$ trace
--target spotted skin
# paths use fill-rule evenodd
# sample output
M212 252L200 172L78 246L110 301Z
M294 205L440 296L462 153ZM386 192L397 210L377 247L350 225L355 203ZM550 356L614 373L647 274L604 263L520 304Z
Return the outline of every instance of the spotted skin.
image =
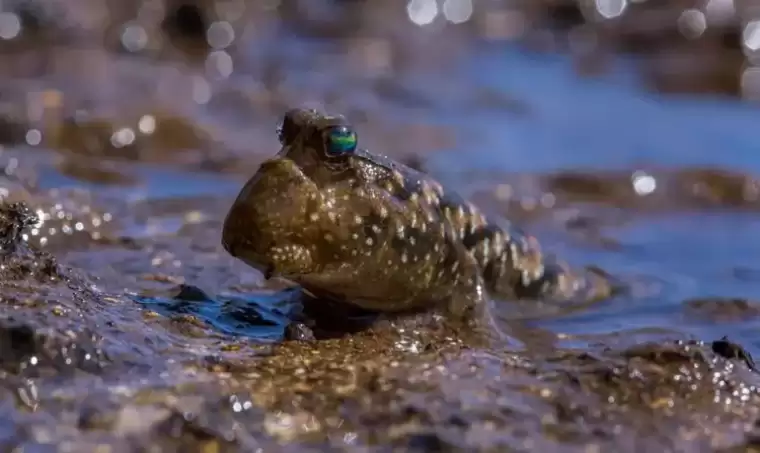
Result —
M346 154L343 143L336 153L331 151L327 132L341 126L351 128L342 116L330 116L314 110L294 109L287 112L278 131L282 148L276 156L266 161L245 185L230 209L223 226L222 242L227 252L269 276L276 275L293 281L315 296L354 304L363 308L383 312L397 312L439 306L454 320L466 321L474 325L493 324L487 305L490 298L568 298L598 287L543 259L535 241L516 229L491 222L480 210L454 192L444 188L429 176L389 159L358 148Z

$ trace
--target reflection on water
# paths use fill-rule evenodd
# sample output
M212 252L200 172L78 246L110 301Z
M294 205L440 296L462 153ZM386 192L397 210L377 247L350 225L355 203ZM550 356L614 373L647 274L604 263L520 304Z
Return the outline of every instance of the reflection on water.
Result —
M710 167L749 172L760 171L760 141L752 128L760 119L760 110L723 99L685 99L681 97L663 97L648 93L634 83L621 83L614 79L589 81L573 75L561 57L536 58L517 51L500 48L475 54L467 59L459 76L511 93L520 93L521 99L531 107L531 114L523 116L502 112L468 110L467 115L447 116L445 120L457 131L458 143L452 150L433 154L425 166L432 173L469 194L517 179L512 174L529 173L537 175L577 169L584 172L599 171L628 188L631 197L640 196L642 205L673 184L674 174L649 174L641 168L687 168ZM618 250L602 254L555 242L544 246L579 263L594 264L625 279L628 272L664 282L664 289L651 297L623 299L541 325L569 334L611 333L644 328L661 328L693 334L705 340L728 333L749 335L738 340L757 353L760 339L749 326L754 324L751 319L731 327L694 325L684 322L684 300L707 295L757 299L760 295L753 285L743 284L731 277L734 268L754 269L760 243L753 232L760 226L760 211L738 214L719 205L701 212L675 202L668 212L655 217L634 215L625 225L605 228L605 235L616 242ZM613 184L598 186L596 200L614 211ZM746 206L757 206L757 198L739 185L737 195ZM683 188L696 192L706 180L695 180ZM487 182L470 183L478 173L485 173ZM501 197L494 191L497 204L515 195L511 193ZM735 181L726 181L715 190L724 191ZM491 206L494 210L506 216L506 207ZM672 186L666 197L676 200ZM523 187L526 200L533 192ZM556 187L562 197L563 186ZM657 177L662 179L658 190Z
M711 343L725 335L756 355L760 353L757 325L760 239L757 120L756 95L757 18L726 0L677 5L619 0L531 2L523 8L509 2L402 0L387 2L287 1L251 5L237 1L112 3L83 0L72 2L4 2L0 14L0 132L3 199L28 202L39 219L6 204L0 212L0 391L9 403L0 413L2 447L34 450L47 443L70 444L75 451L103 451L105 444L171 451L363 451L374 443L410 451L605 451L701 451L756 444L760 399L756 381L731 345ZM527 350L516 353L474 347L439 323L424 326L407 319L317 342L277 344L300 297L230 257L220 248L220 224L244 180L279 147L275 128L285 108L313 105L344 114L356 124L361 146L419 165L491 212L508 218L538 237L544 250L578 266L595 265L621 281L624 291L605 302L565 305L501 303L498 310ZM341 319L331 305L312 306L331 321ZM20 238L51 253L50 257L19 245ZM682 94L664 96L651 88Z
M292 290L287 290L279 293L251 294L240 296L219 295L213 299L201 293L201 297L192 294L188 295L189 291L185 289L172 298L139 296L135 300L158 313L165 316L190 315L196 316L222 332L233 335L273 341L281 339L282 335L282 326L286 324L292 308L286 306L289 298L296 300L298 295Z

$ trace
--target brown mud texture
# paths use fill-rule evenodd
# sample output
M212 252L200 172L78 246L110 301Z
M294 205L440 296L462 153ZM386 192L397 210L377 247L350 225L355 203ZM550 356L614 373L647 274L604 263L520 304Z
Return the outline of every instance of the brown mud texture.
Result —
M730 336L699 340L677 330L640 338L611 334L579 347L565 346L556 333L512 322L525 348L519 351L493 350L470 344L458 334L432 325L382 324L314 341L282 341L286 324L304 305L299 291L269 282L225 253L220 244L220 224L238 189L263 158L277 150L275 123L286 107L317 101L362 123L361 143L423 167L428 151L448 146L453 138L446 128L398 109L437 109L445 103L406 80L414 74L443 70L474 41L508 41L536 52L570 52L581 74L601 73L614 52L639 54L642 73L653 89L747 97L753 92L738 84L748 56L741 44L741 7L721 22L706 14L708 27L701 31L696 2L635 2L618 19L603 21L582 2L476 2L469 21L456 26L441 20L422 32L409 18L426 7L427 1L185 1L3 1L0 16L0 160L0 416L0 452L33 452L435 452L476 451L649 452L760 451L760 381L750 354ZM667 190L645 200L631 193L628 174L565 172L541 176L533 186L553 195L554 207L530 210L510 197L481 197L529 223L542 224L545 211L579 205L596 207L555 228L592 237L587 247L616 247L615 239L602 238L601 228L630 217L652 216L678 209L723 208L757 212L756 181L751 175L693 168L656 170ZM725 321L757 318L758 304L742 297L702 297L684 301L684 317ZM470 87L445 105L476 105L530 117L530 106ZM673 55L688 63L672 67Z

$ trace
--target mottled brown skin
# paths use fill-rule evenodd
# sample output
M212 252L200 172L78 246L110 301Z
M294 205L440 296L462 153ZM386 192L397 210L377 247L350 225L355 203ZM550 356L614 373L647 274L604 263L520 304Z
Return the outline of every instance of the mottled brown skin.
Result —
M336 126L350 126L342 116L330 116L313 110L293 109L286 114L279 132L282 148L276 156L265 162L243 188L229 211L223 227L222 242L229 253L269 276L280 276L298 284L314 296L353 304L373 311L394 312L442 306L451 319L464 320L477 325L489 319L488 298L566 298L597 291L598 287L545 260L533 240L507 225L500 225L489 220L473 205L424 174L389 159L358 148L351 153L336 156L329 153L325 132Z

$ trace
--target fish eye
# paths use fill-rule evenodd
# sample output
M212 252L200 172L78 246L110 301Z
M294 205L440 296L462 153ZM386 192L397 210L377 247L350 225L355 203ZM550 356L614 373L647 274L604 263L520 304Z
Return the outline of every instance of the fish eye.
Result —
M329 128L324 135L326 153L330 156L341 156L351 154L355 151L358 141L356 132L351 128L347 126L337 126Z
M300 133L306 129L310 121L317 112L298 108L294 108L287 111L283 117L276 130L278 139L282 146L291 143Z
M276 133L279 141L281 145L285 145L289 141L290 141L297 132L297 126L295 121L294 116L298 114L298 110L292 109L283 116L282 120L277 127Z

